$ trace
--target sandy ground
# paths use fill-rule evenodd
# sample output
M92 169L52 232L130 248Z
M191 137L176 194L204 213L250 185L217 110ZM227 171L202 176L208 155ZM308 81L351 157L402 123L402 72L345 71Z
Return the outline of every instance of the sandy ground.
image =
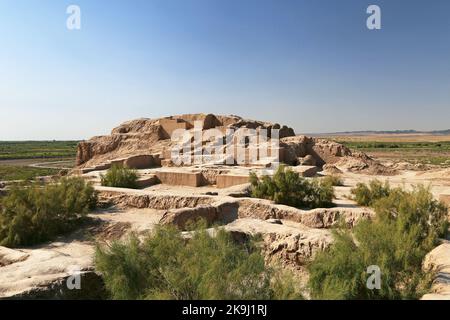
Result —
M151 230L157 225L159 221L162 217L165 211L164 210L146 209L139 209L117 210L111 208L104 211L98 211L88 216L93 218L97 218L112 225L115 224L128 224L127 228L137 233L143 233Z
M441 194L450 194L450 169L435 169L437 170L421 171L403 171L394 176L379 176L358 174L347 172L342 175L345 187L336 187L336 193L339 199L340 198L350 195L350 189L360 182L366 183L374 179L377 179L381 181L388 181L391 186L402 186L410 190L412 186L421 184L426 186L430 186L432 194L433 194L437 200Z
M402 171L398 174L393 176L373 175L362 174L358 173L346 172L341 175L344 181L344 187L335 187L336 199L335 203L339 206L353 206L355 203L347 199L350 195L350 191L358 182L367 183L375 179L382 181L388 181L391 186L403 186L407 189L411 189L412 186L421 184L426 186L430 186L432 194L438 199L441 194L450 195L450 168L441 168L425 171ZM191 195L201 195L215 193L220 196L228 194L234 188L219 189L213 186L194 187L182 186L172 186L159 184L141 190L148 192L156 192L160 194L180 195L184 196ZM90 176L98 183L100 174L105 174L107 171L97 171L85 175ZM139 170L140 173L149 173L149 170ZM234 189L239 190L240 186L236 186Z
M30 290L45 290L49 284L58 282L74 273L74 267L84 272L92 269L94 265L93 259L95 248L94 238L100 242L118 239L127 235L130 230L140 234L151 231L162 216L163 211L150 209L128 210L118 210L111 208L107 210L100 210L89 215L90 217L104 222L87 229L81 229L69 235L60 237L53 242L22 249L10 249L0 246L0 298L23 294Z

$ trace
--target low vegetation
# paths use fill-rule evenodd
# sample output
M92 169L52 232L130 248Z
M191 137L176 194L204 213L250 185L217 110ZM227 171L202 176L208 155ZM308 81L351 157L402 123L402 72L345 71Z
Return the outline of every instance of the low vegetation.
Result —
M376 179L370 181L368 185L363 183L358 183L355 188L350 191L353 196L353 200L355 200L359 206L370 206L380 199L388 196L392 191L388 182L383 183Z
M343 180L340 176L336 175L329 175L322 178L322 182L325 184L331 185L334 186L342 186L344 185L344 181Z
M38 168L22 166L6 165L0 165L0 181L9 181L20 180L29 181L34 179L40 176L47 176L54 175L58 174L59 170L55 169Z
M407 162L420 165L436 165L442 167L450 167L450 142L447 135L429 135L403 136L393 134L393 135L381 137L374 135L361 136L331 137L329 138L343 144L353 150L365 152L379 159L387 159L396 161Z
M173 300L208 299L231 299L240 300L263 299L297 299L301 298L298 287L289 273L279 273L265 265L264 259L256 245L252 242L245 245L241 245L234 242L228 233L220 229L214 237L201 228L194 232L192 238L186 241L175 227L158 227L158 228L141 243L137 237L132 235L128 242L114 242L107 248L98 247L96 254L96 268L102 273L106 287L113 299L169 299Z
M263 176L260 180L255 173L251 173L250 177L251 185L251 191L252 197L272 200L276 203L301 208L309 208L328 207L332 206L332 202L334 194L332 181L327 180L323 180L316 179L312 180L308 180L302 177L291 169L281 165L273 176Z
M407 150L405 151L412 150L440 151L446 150L450 152L450 141L418 141L414 142L410 141L406 142L398 141L343 141L338 139L336 140L342 143L349 148L364 151L372 151L382 149L388 149Z
M418 299L430 285L431 274L426 275L422 270L422 262L426 254L436 246L439 237L444 235L448 229L447 212L446 206L433 199L429 189L419 185L409 192L399 188L392 189L377 182L372 182L370 186L359 186L358 192L364 195L361 201L372 206L377 214L373 220L366 220L359 223L351 230L344 227L334 230L335 242L329 249L319 253L309 267L311 296L316 299ZM381 273L381 289L368 289L367 280L370 275L367 271L368 266L379 266Z
M138 188L137 179L138 181L138 174L136 170L127 168L127 167L117 165L113 165L109 170L108 168L106 175L101 177L101 185L104 186L123 188L131 188L135 189Z
M4 197L0 198L0 245L11 247L20 246L31 245L50 240L57 236L73 230L82 222L89 211L95 208L97 200L97 196L93 187L80 178L63 178L57 183L53 183L42 186L37 184L25 186L13 186Z
M61 158L70 158L76 156L77 141L0 141L0 160L9 159L16 159Z

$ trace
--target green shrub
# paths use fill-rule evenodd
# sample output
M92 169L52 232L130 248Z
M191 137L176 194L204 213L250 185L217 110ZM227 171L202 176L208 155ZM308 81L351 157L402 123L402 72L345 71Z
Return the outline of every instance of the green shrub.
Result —
M113 165L109 170L108 168L106 175L101 177L101 185L104 186L124 188L131 188L135 189L138 188L137 182L138 178L138 175L136 170L121 166L117 165Z
M251 191L252 197L273 200L275 203L287 205L299 208L307 208L328 207L332 206L332 202L334 193L332 184L328 181L315 179L310 181L302 177L297 173L290 169L284 166L280 166L273 177L263 176L260 180L255 173L250 173L250 181L252 186Z
M310 277L309 282L312 297L320 299L417 299L429 288L431 276L425 274L422 270L422 262L426 254L435 247L438 242L438 237L443 236L448 227L447 216L447 208L441 203L433 199L429 189L419 185L413 191L408 192L398 188L390 191L389 195L375 201L373 205L377 215L373 220L365 220L356 225L352 231L343 227L334 231L335 240L333 245L327 250L318 254L309 266ZM369 290L365 284L369 276L366 269L372 265L379 266L381 270L381 289Z
M43 186L36 185L36 184L23 187L15 186L1 199L0 212L0 245L9 246L14 246L31 245L45 241L50 240L56 236L72 230L82 221L87 212L95 208L97 200L97 196L93 187L85 182L82 178L62 178L59 183L54 183Z
M183 239L179 231L173 227L159 227L141 243L133 234L127 242L114 242L107 248L98 247L96 254L96 268L102 273L106 287L113 299L174 299L178 300L199 299L292 299L301 298L299 291L296 287L292 277L286 274L277 274L271 269L265 266L264 259L257 248L253 243L246 245L239 245L234 242L229 234L220 229L213 238L204 229L194 232L192 238L187 241Z
M344 186L344 182L342 178L340 176L334 175L329 175L322 178L323 183L330 184L333 186Z
M389 195L391 191L390 184L386 181L384 184L375 178L374 180L370 181L368 185L362 183L358 183L355 188L351 189L351 194L353 195L353 199L357 202L358 205L365 206L371 206L378 200Z

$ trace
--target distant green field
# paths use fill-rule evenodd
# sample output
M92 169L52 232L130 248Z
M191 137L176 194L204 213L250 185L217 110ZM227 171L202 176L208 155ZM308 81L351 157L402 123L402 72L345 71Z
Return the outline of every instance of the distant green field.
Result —
M19 166L1 165L0 168L0 181L28 180L32 180L39 176L46 176L58 174L59 170L55 169L35 168L31 167Z
M53 169L30 167L29 165L36 162L61 161L65 162L64 166L71 162L75 158L76 154L77 141L0 141L0 181L23 180L31 180L39 176L56 175L61 169Z
M417 150L430 151L450 151L450 141L432 142L388 142L366 141L341 141L337 140L342 143L349 148L364 151L371 151L380 150L386 151L390 149L403 150L407 151L412 150L419 151Z
M429 164L450 167L450 141L375 141L354 140L341 138L339 139L333 139L353 150L362 151L378 158L401 160L413 163ZM394 140L395 136L390 138Z
M79 141L0 141L0 160L15 159L36 159L59 158L70 158L76 156L76 148Z

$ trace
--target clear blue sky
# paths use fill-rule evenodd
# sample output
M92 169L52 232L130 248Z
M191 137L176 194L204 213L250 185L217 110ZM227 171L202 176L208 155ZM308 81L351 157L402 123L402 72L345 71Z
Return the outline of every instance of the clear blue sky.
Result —
M0 140L25 139L80 139L107 133L123 121L135 118L198 112L241 115L245 117L284 123L294 127L297 132L323 132L374 129L441 129L450 127L450 0L395 1L335 0L118 0L39 0L0 0ZM82 12L82 30L69 32L66 27L66 9L69 4L79 4ZM366 7L371 4L380 5L382 12L382 30L371 31L366 28Z

